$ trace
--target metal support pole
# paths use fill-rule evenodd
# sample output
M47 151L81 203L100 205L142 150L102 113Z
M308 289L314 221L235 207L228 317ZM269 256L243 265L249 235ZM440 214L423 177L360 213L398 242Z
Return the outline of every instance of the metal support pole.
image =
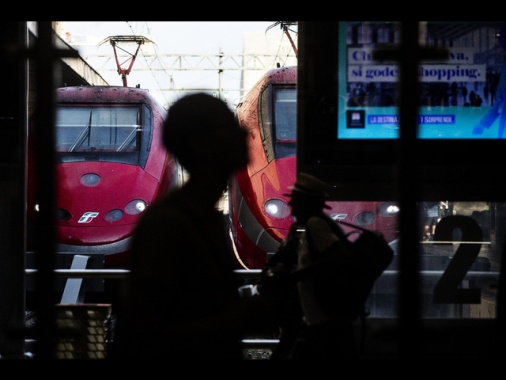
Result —
M220 47L219 52L219 61L218 72L219 78L218 76L219 81L218 86L218 98L222 100L223 100L222 87L222 82L223 68L222 70L223 53Z
M38 22L38 37L35 48L36 82L37 93L36 100L36 108L35 157L36 189L36 201L39 205L36 223L36 239L35 260L38 270L36 278L37 300L35 307L37 322L35 329L35 358L40 359L53 359L53 339L55 335L54 286L55 236L54 215L56 186L55 185L55 155L54 148L55 144L54 129L54 99L53 36L51 22Z
M399 293L398 303L399 319L400 356L405 359L420 358L423 354L421 321L419 261L417 236L418 226L418 216L417 203L423 195L418 193L412 184L417 184L419 180L418 154L418 122L420 85L418 75L418 64L425 59L446 59L449 53L445 50L421 47L419 43L419 22L400 22L401 34L400 48L393 50L379 50L375 52L373 58L377 60L397 60L399 64L399 77L398 82L400 87L399 102L399 108L400 122L397 157L398 167L398 189L400 209L399 224L400 228L399 249L399 263L400 269L398 285Z
M77 56L77 52L56 49L54 43L54 33L51 21L37 22L37 40L34 48L29 50L29 56L33 58L36 71L36 78L35 135L33 140L35 144L35 186L36 202L39 206L35 229L35 262L38 269L35 282L37 294L35 306L35 310L37 321L35 328L35 359L53 359L55 354L54 344L57 333L55 322L55 281L53 273L56 259L56 230L55 226L56 180L55 166L56 160L54 123L55 125L54 105L55 101L55 65L59 57Z
M25 283L24 273L25 229L25 194L26 136L28 108L27 74L28 68L26 58L18 52L25 50L28 42L27 22L3 22L0 26L0 67L4 76L3 85L5 92L0 108L0 127L2 131L2 139L0 143L0 212L2 216L0 223L0 359L18 359L24 357Z
M417 157L413 153L416 146L418 119L419 84L418 79L419 50L418 39L418 22L401 22L401 36L400 57L411 57L411 59L400 59L400 108L399 112L400 120L399 157L397 161L399 166L399 182L400 216L399 220L400 230L400 253L399 302L400 330L401 358L419 358L422 351L421 347L420 298L420 278L418 272L417 237L417 209L416 204L418 195L414 190L406 191L410 184L418 183L418 168L415 161Z

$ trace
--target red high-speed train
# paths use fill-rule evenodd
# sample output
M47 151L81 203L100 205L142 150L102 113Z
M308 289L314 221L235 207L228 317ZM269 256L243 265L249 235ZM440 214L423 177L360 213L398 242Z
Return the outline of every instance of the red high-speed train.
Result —
M282 194L290 193L289 187L294 184L296 176L296 93L297 67L284 67L270 70L264 74L243 98L235 110L239 122L249 133L250 162L244 170L238 171L229 184L228 198L230 233L239 269L261 269L265 264L269 254L274 253L283 239L287 234L292 221L288 197ZM350 222L381 232L395 250L398 236L397 219L399 209L394 202L353 202L329 201L330 210L325 210L334 219Z
M182 169L175 158L166 151L162 143L162 128L166 115L165 109L144 89L118 86L83 86L58 88L56 92L55 118L56 166L56 235L57 253L90 255L104 254L104 267L123 267L127 265L127 255L134 228L143 212L159 196L182 184L183 180ZM34 198L33 167L33 160L29 156L28 195L28 222L36 207Z

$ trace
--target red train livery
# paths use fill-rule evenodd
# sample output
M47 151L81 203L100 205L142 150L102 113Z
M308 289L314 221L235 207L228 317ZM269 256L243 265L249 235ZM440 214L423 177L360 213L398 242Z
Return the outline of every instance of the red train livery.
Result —
M142 213L158 196L180 185L183 181L182 170L176 159L165 150L162 143L162 127L167 113L145 89L115 86L84 86L60 88L56 90L55 133L57 164L56 169L56 219L57 253L90 255L104 254L104 267L122 267L127 265L126 256L134 228ZM29 215L36 206L33 197L33 176L29 173L33 166L29 157L28 196Z
M229 183L228 204L229 210L230 234L238 264L238 269L261 269L265 264L269 254L274 253L282 240L287 234L292 221L288 198L284 194L290 192L289 187L295 182L296 172L296 94L297 71L296 67L286 67L268 70L243 98L235 110L239 122L249 133L250 162L245 170L238 171ZM394 202L353 202L329 201L330 210L326 210L334 220L340 219L382 232L395 251L398 236L397 219L399 209Z

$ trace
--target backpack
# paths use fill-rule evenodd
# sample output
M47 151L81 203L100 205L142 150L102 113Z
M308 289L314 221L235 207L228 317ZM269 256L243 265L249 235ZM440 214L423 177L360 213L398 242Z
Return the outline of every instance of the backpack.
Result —
M346 318L353 321L359 317L363 318L367 315L366 302L376 281L393 260L394 252L382 235L378 232L350 223L342 221L335 221L326 215L325 218L346 249L338 254L335 249L326 253L326 257L321 262L315 280L315 295L324 308L331 314L339 318ZM350 232L346 233L340 228L339 223L354 229ZM359 233L357 238L352 240L351 235Z

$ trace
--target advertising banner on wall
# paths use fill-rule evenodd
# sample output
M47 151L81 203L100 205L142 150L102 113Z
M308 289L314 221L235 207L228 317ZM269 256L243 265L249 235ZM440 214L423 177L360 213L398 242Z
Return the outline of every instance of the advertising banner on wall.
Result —
M506 83L506 27L498 23L456 23L428 22L422 25L420 42L426 46L448 49L448 59L441 61L422 61L418 68L421 93L412 95L420 98L418 131L417 136L422 139L503 139L506 116L502 111L506 97L505 89ZM397 62L376 61L372 58L374 49L395 48L399 46L399 22L340 22L338 55L339 79L338 92L339 104L337 138L342 139L390 139L399 137L398 87L399 67Z

